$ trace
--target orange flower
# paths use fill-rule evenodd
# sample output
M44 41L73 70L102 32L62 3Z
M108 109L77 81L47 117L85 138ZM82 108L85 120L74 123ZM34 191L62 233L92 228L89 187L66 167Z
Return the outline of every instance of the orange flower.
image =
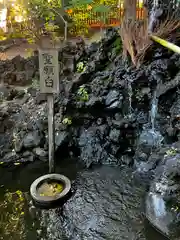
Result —
M89 4L87 7L87 10L91 10L92 8L91 4L90 6Z
M66 9L67 13L71 14L73 12L72 9L68 9L67 11Z

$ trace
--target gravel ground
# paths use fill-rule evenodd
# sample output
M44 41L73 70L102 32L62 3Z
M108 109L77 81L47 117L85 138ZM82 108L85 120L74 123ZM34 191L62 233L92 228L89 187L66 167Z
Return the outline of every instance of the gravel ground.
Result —
M31 50L34 50L38 47L34 44L35 45L31 45L27 43L22 43L21 45L12 47L10 48L6 51L2 53L1 51L0 54L0 60L2 60L11 59L20 54L22 57L27 58L29 55ZM85 38L86 45L87 44L89 44L94 41L98 41L101 38L102 34L101 32L97 32L90 38ZM46 38L42 41L44 42L43 44L47 47L49 46L48 39ZM76 40L74 37L73 39L69 39L69 41L76 42Z

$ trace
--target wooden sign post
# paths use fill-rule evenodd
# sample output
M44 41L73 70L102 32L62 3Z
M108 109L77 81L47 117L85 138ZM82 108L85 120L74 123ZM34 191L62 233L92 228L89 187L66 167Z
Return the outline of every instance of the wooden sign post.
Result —
M59 93L59 72L58 53L58 49L40 49L39 52L39 59L40 79L40 92L43 93L47 94L48 114L48 127L49 147L49 173L53 173L55 169L54 161L55 143L55 138L54 117L54 95L55 93Z

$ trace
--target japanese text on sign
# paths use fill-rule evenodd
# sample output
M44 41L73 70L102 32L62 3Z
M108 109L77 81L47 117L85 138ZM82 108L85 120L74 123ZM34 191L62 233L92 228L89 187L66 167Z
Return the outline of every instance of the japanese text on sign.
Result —
M40 89L42 93L58 93L59 91L59 70L58 55L58 51L55 49L43 49L39 50L39 58L40 76Z

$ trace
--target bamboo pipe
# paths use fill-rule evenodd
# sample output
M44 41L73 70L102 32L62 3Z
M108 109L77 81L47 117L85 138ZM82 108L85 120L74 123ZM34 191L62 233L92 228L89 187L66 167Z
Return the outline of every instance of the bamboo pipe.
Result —
M180 54L180 47L178 47L178 46L163 39L159 37L152 35L149 37L154 41L167 48L170 50L174 51L176 53Z

